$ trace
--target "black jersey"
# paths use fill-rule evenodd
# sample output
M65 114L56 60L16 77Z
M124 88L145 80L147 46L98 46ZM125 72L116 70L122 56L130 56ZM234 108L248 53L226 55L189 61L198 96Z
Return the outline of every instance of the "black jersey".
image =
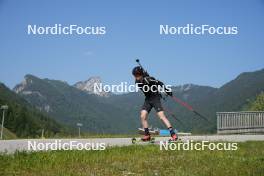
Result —
M148 77L143 77L143 79L141 80L136 80L135 82L140 90L143 92L146 98L153 98L157 96L161 97L159 90L159 86L164 86L164 85L161 81L157 80L153 77L147 76Z

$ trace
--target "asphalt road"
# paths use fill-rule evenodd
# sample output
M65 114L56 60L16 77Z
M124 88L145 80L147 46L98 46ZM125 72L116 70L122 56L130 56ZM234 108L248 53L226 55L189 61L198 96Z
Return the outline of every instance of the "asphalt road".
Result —
M21 151L25 151L40 150L36 147L34 150L32 146L39 146L41 149L44 146L52 147L48 144L53 144L57 142L58 145L69 144L69 143L85 145L90 144L89 147L93 147L97 146L97 148L99 144L105 144L106 147L113 146L121 146L132 145L131 140L131 138L93 138L89 139L28 139L8 140L4 140L0 141L0 152L9 153L14 153L16 150ZM202 136L182 136L180 137L183 142L188 140L199 141L223 141L234 142L257 141L264 141L264 135L204 135ZM164 140L164 141L169 139L169 137L156 137L155 140L158 141Z

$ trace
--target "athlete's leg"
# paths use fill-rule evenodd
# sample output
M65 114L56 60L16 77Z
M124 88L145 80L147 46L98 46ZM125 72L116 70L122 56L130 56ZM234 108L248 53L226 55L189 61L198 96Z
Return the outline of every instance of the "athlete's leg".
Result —
M144 129L144 136L140 139L143 141L149 141L151 139L149 131L147 119L148 117L148 111L143 109L142 111L141 109L141 113L140 115L142 126Z
M171 140L176 141L178 138L176 134L175 133L174 129L173 129L171 124L167 118L162 107L160 99L156 99L153 103L153 105L156 111L159 118L161 119L168 129L170 133L172 138L171 139Z
M141 121L142 127L143 127L145 131L145 135L149 136L148 122L147 121L148 115L152 108L151 104L150 103L146 98L145 101L142 107L140 114Z
M165 111L161 111L157 112L158 117L161 119L168 129L169 128L172 126L168 119L167 118L164 112Z
M160 97L158 96L152 100L151 103L151 104L155 109L157 113L157 115L167 127L168 128L172 127L171 126L171 124L165 115L161 102Z
M142 127L145 129L146 128L148 128L148 124L147 120L148 116L148 111L147 111L143 109L143 111L142 109L140 115Z
M178 137L175 132L171 125L171 124L165 115L164 111L160 111L158 112L157 113L157 114L159 117L167 127L169 131L172 138L171 139L172 141L176 141L178 138Z

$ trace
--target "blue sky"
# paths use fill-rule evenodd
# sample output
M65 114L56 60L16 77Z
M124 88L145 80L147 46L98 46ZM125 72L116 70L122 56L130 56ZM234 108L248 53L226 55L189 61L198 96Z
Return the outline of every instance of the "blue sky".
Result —
M81 80L85 80L92 76L100 76L106 84L116 84L122 81L132 83L131 70L136 64L134 59L139 58L150 74L169 84L175 85L190 83L218 87L235 78L240 72L253 71L264 68L263 48L264 44L264 37L263 33L264 25L264 0L258 0L233 1L227 0L206 0L202 1L192 0L178 1L174 0L156 1L144 1L140 0L126 1L113 0L109 1L67 1L51 0L41 1L27 0L23 1L17 0L0 0L0 81L4 83L11 88L22 80L25 74L32 74L42 78L46 78L64 80L71 84ZM175 36L164 36L159 34L159 24L167 24L173 26L183 26L187 24L201 25L206 24L217 26L237 26L239 30L239 35L225 36L210 35L200 36L195 35ZM27 34L27 24L46 26L51 26L57 23L64 25L76 24L80 26L106 26L107 34L102 36L73 35L69 36L62 35L58 36L36 36Z

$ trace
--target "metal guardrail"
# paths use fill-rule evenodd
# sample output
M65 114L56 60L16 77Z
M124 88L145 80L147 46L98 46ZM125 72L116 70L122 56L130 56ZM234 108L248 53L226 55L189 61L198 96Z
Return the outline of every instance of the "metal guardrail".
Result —
M244 111L240 112L218 112L216 113L217 117L217 133L220 134L231 134L250 133L264 133L264 111Z

